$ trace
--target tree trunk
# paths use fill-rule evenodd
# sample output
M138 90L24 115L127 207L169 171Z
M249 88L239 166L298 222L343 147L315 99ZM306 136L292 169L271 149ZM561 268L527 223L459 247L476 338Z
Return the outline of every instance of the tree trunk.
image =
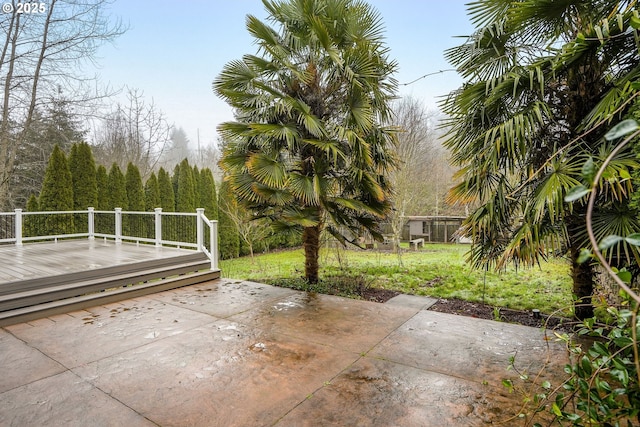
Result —
M315 284L318 282L319 259L320 239L320 227L318 224L317 226L304 228L302 239L305 255L305 277L308 283Z
M588 261L581 264L576 262L580 252L580 248L573 246L570 248L571 266L571 274L573 285L573 292L575 296L574 308L575 316L581 320L587 319L593 317L594 313L592 303L592 297L594 286L594 272L592 267Z

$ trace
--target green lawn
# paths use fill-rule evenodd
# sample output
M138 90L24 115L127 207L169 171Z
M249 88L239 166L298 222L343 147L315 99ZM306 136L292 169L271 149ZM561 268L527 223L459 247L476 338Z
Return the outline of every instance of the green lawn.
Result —
M438 245L434 244L417 251L407 251L402 254L401 261L397 255L373 250L367 251L339 249L323 249L320 258L322 283L315 290L322 292L323 288L334 287L329 292L350 296L350 289L335 289L336 285L349 288L349 283L394 290L404 293L442 298L455 298L515 309L539 309L544 313L551 313L561 309L566 316L571 308L571 284L568 264L563 260L553 260L535 268L515 270L511 268L504 272L498 273L491 271L486 273L486 282L484 271L471 269L464 260L468 245ZM220 261L223 277L250 280L271 284L289 286L303 276L304 258L302 249L295 249L242 258Z

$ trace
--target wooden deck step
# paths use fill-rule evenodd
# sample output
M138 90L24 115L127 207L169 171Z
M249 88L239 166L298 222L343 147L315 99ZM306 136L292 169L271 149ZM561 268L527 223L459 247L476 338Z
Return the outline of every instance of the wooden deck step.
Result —
M220 277L220 271L210 271L210 260L202 252L174 257L141 262L29 280L0 284L0 327L38 318L139 296L216 279Z
M104 292L89 294L11 310L0 312L0 327L29 321L50 316L115 302L159 292L218 279L220 275L219 271L206 270L172 278L165 279L133 286L108 290Z
M154 259L107 267L50 276L4 283L0 283L0 296L44 287L50 287L67 284L74 282L96 279L104 279L120 275L124 273L132 273L145 270L150 270L165 267L179 263L186 263L194 261L210 262L204 253L194 251L194 253L166 258Z

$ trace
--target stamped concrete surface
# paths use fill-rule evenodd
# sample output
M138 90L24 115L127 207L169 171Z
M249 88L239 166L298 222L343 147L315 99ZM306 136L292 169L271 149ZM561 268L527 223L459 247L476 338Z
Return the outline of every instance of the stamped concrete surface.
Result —
M544 338L542 330L427 311L433 300L402 295L384 304L299 292L252 282L223 279L215 281L0 329L0 426L455 426L517 425L511 418L522 404L522 396L508 393L501 384L503 379L516 377L514 370L507 370L510 357L516 355L517 370L537 373L548 360L546 375L560 371L567 360L562 347Z

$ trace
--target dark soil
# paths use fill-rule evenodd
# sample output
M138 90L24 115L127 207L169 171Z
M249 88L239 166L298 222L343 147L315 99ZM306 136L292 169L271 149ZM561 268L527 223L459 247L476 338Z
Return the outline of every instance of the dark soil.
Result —
M379 289L367 287L360 290L359 294L362 299L366 300L380 303L384 303L399 294L399 292L390 290L383 289Z
M539 313L536 315L532 312L501 308L479 303L475 303L454 299L441 299L429 309L434 311L505 322L540 328L544 327L551 330L570 330L573 324L572 320L559 317L550 317L544 314Z
M456 299L441 299L428 309L429 310L446 313L478 318L482 319L493 320L533 327L546 327L547 329L567 331L571 329L573 322L569 319L554 317L550 317L544 314L536 315L529 311L522 311L496 307L490 305L478 303L474 303ZM360 296L365 300L383 303L399 294L399 292L382 289L367 288L360 291Z

